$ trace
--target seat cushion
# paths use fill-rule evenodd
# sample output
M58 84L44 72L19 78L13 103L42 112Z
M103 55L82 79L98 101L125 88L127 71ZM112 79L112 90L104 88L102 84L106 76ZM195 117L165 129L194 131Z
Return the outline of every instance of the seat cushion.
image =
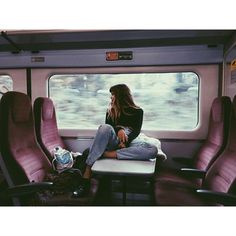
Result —
M190 176L182 175L180 172L180 170L172 169L162 169L164 170L157 171L155 180L156 182L161 181L169 181L174 183L181 184L187 186L196 187L200 187L202 182L201 179L197 179L193 177L191 178Z

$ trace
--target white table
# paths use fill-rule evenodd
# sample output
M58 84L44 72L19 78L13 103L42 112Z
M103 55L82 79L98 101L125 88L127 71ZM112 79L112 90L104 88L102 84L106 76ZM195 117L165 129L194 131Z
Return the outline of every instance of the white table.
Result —
M150 179L150 182L152 182L155 171L156 161L156 159L148 161L129 160L125 160L111 159L106 158L104 159L100 159L96 161L92 167L92 170L93 174L97 175L101 175L108 176L106 175L115 176L122 176L123 182L123 204L126 205L126 177L130 176L134 176L143 177ZM153 187L152 183L150 187Z

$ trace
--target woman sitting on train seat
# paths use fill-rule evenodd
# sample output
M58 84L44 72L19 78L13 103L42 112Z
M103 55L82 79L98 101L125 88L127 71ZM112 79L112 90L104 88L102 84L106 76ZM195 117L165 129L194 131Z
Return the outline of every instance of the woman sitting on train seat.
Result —
M143 119L143 110L134 103L130 90L128 86L124 84L118 84L110 88L111 97L111 101L106 114L106 120L104 125L100 125L97 132L93 143L90 148L88 156L86 162L86 168L83 177L86 179L90 179L91 175L91 167L101 156L107 158L125 159L140 160L147 160L156 158L158 150L156 146L138 138L141 130Z

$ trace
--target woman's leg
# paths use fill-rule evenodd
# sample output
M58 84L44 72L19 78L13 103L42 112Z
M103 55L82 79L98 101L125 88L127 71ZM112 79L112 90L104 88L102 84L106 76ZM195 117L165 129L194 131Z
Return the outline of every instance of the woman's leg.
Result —
M131 141L130 147L126 148L120 149L116 151L117 155L117 159L136 160L147 160L156 158L158 151L157 147L153 145L146 142L136 142L132 144L132 142Z
M104 124L99 127L93 142L92 146L90 147L90 151L88 157L86 161L87 166L86 167L85 172L83 176L85 178L90 178L91 176L91 168L95 161L101 157L106 150L109 151L113 151L117 149L118 147L119 141L117 136L112 126L108 125L109 124Z
M107 158L111 158L116 159L117 157L117 151L106 151L103 153L103 157Z

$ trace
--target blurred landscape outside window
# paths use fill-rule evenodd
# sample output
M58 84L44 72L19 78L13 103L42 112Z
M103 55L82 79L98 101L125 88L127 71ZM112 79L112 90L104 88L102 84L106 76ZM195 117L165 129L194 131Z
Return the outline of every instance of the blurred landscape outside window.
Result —
M8 91L12 91L13 89L13 81L11 77L7 75L0 75L0 97L1 99L2 95Z
M80 74L54 75L49 78L49 96L53 101L56 108L57 119L59 128L64 129L97 129L97 127L105 122L105 115L110 99L110 95L109 88L115 84L124 83L128 85L131 90L135 103L144 110L143 130L190 130L196 128L198 121L199 85L199 79L196 73L189 72L176 73L150 73L104 74Z

